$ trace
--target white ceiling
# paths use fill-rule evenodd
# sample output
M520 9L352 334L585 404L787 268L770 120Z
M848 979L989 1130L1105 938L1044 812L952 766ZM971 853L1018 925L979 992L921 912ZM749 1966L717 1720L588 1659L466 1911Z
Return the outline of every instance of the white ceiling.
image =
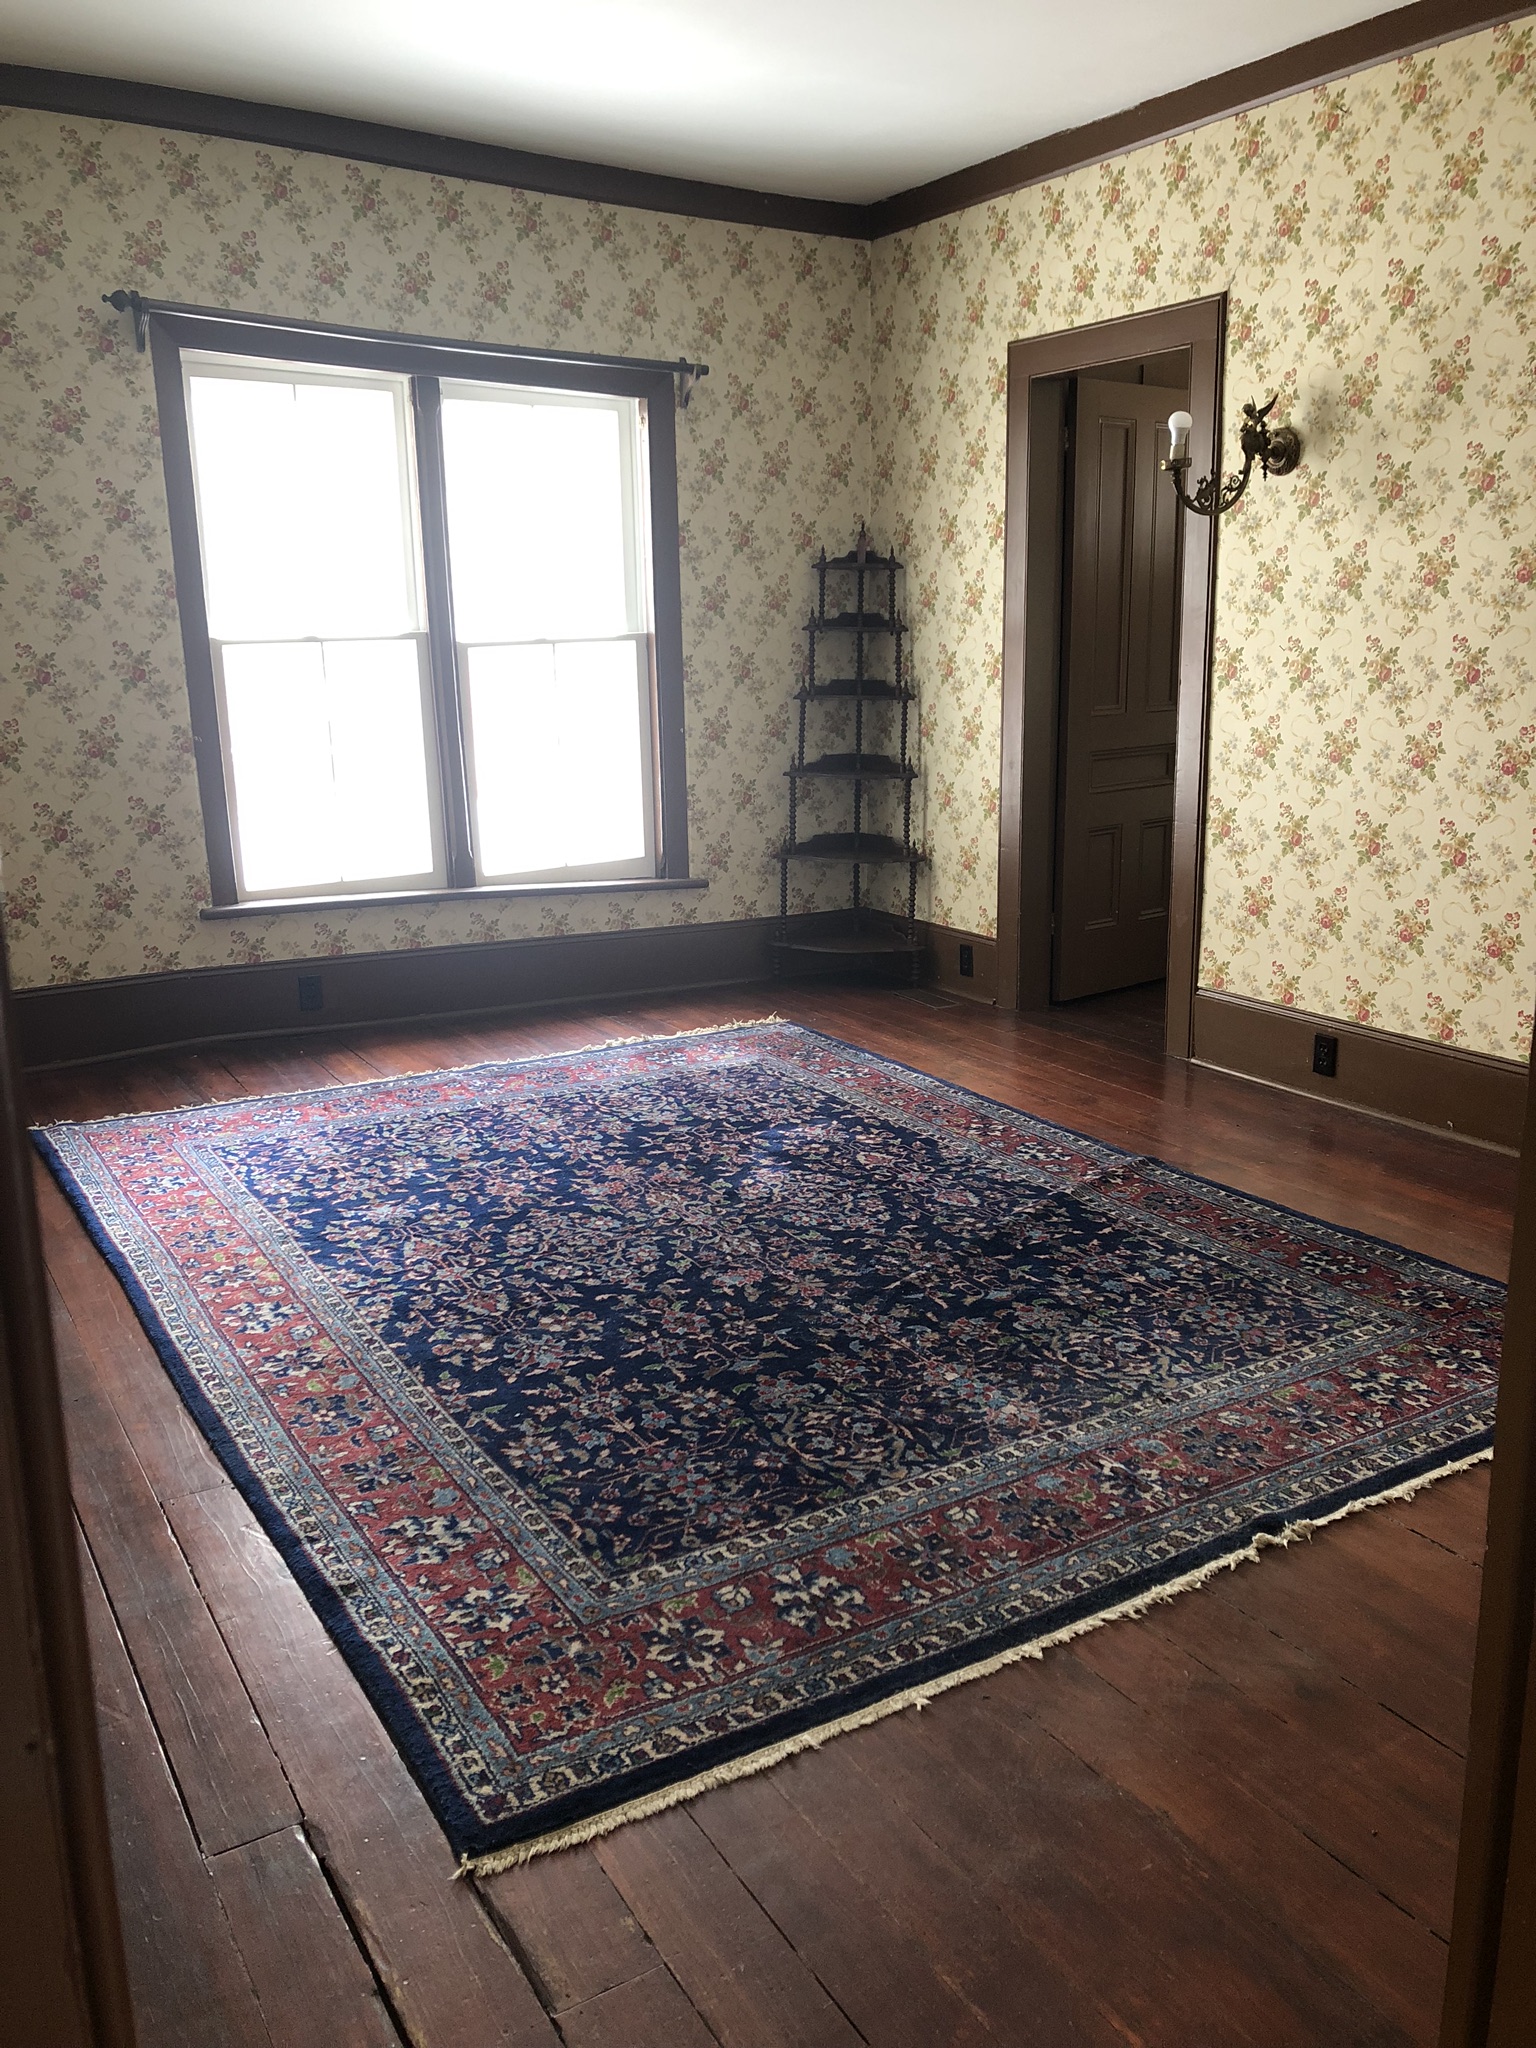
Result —
M6 0L0 23L0 60L202 90L633 168L823 198L867 202L1389 9L1385 0L1019 0L708 0Z

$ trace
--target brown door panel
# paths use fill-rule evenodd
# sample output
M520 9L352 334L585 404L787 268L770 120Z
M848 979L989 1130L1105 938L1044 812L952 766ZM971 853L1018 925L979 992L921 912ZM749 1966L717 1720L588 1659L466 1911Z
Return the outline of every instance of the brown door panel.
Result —
M1056 936L1052 998L1066 1000L1157 978L1165 972L1177 705L1178 506L1158 466L1166 445L1166 417L1182 400L1171 390L1083 378L1078 378L1073 446L1058 791Z

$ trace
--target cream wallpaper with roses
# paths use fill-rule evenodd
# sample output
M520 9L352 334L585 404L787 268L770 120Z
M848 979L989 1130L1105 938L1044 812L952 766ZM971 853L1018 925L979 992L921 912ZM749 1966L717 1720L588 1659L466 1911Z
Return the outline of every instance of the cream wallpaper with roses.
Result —
M868 249L856 243L667 218L202 138L11 110L0 112L0 829L7 937L22 986L252 960L767 914L778 909L778 878L768 852L783 834L791 720L815 544L847 545L869 501ZM197 918L208 892L150 367L99 295L120 285L176 301L507 343L710 361L711 375L678 423L691 859L708 892L396 907L209 923ZM833 881L809 873L800 902Z
M1497 1055L1527 1057L1536 976L1531 773L1536 757L1536 357L1536 50L1529 25L1482 33L876 243L873 253L876 514L910 561L915 663L923 682L934 918L983 933L995 929L1007 342L1226 289L1230 294L1227 448L1242 400L1276 391L1305 439L1304 468L1291 480L1256 485L1221 533L1201 984Z
M923 712L921 819L936 858L923 906L939 922L987 934L996 922L1006 347L1011 338L1223 290L1230 294L1229 403L1276 389L1307 450L1295 478L1256 487L1221 529L1202 985L1519 1059L1532 1024L1536 520L1536 46L1528 25L1469 37L866 247L532 196L129 126L0 113L0 654L0 833L8 936L22 984L543 932L768 913L813 546L850 536L861 513L905 555ZM713 373L679 426L692 858L708 894L366 910L208 924L196 916L207 890L149 372L98 293L120 283L166 298L535 345L710 359ZM825 901L837 878L807 876L800 902Z

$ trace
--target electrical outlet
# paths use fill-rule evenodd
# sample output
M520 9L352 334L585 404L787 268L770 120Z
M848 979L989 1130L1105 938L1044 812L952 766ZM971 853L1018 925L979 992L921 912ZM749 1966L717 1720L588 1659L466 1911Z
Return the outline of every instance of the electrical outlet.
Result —
M1337 1036L1320 1032L1315 1034L1312 1064L1314 1074L1329 1078L1337 1077L1338 1048L1339 1042Z
M323 990L321 974L300 974L297 979L298 989L298 1007L301 1012L317 1012L323 1009Z
M959 948L959 961L958 972L963 977L974 977L974 957L973 946L963 943Z

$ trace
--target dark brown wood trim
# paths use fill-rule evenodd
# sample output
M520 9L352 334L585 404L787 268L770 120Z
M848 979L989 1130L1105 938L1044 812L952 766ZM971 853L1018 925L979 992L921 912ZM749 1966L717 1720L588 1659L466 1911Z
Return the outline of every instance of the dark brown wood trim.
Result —
M646 402L646 446L648 451L652 554L653 632L653 727L657 784L657 875L679 881L689 875L684 673L676 439L676 385L671 375L656 379Z
M1247 110L1378 64L1536 11L1532 5L1491 7L1482 0L1415 0L1413 4L1371 18L1152 99L1092 123L1056 133L877 202L870 207L870 238L881 238L1099 162L1107 158Z
M237 894L232 832L217 712L217 696L208 626L192 459L180 346L174 333L156 323L149 335L168 508L177 608L180 621L199 796L209 868L210 892L214 903L234 903Z
M1194 1001L1194 1058L1197 1062L1312 1096L1513 1150L1519 1145L1527 1098L1528 1068L1522 1064L1228 994L1199 990ZM1326 1079L1312 1072L1314 1038L1320 1032L1337 1039L1337 1075Z
M1440 2036L1441 2048L1518 2048L1530 2039L1533 1945L1530 1916L1536 1908L1536 1813L1531 1812L1536 1769L1536 1700L1532 1674L1536 1643L1536 1090L1531 1091L1525 1110L1489 1504L1454 1905ZM1511 2004L1524 1978L1524 2001Z
M929 922L918 927L925 942L924 981L944 991L983 1004L996 1004L998 987L998 944L996 939ZM961 972L961 947L969 948L972 968L970 975Z
M0 1942L0 1973L7 2039L67 2048L132 2048L134 2033L118 1918L60 1400L14 1048L14 1021L0 945L0 1672Z
M1065 546L1066 444L1069 390L1065 375L1031 373L1026 359L1010 356L1006 430L1005 573L996 983L1003 1008L1039 1009L1050 1001L1056 824L1056 783Z
M1055 414L1042 415L1031 386L1123 359L1187 347L1191 364L1192 459L1197 476L1216 466L1221 413L1225 296L1198 300L1010 344L1008 373L997 994L1000 1007L1041 1007L1049 996L1056 776L1057 634L1042 622L1042 611L1057 601L1052 535L1047 532L1047 572L1042 575L1030 531L1059 511L1059 501L1042 482L1042 464L1031 460L1031 442ZM1200 900L1216 523L1185 516L1182 553L1179 726L1170 912L1166 1047L1176 1058L1189 1056ZM1060 460L1058 440L1044 449L1044 469L1054 471Z
M92 119L112 120L209 135L609 205L853 239L868 239L871 209L863 205L755 190L571 159L346 117L153 84L17 65L0 65L0 103Z
M1488 2036L1489 2048L1528 2048L1532 2016L1536 2011L1536 1631L1528 1598L1524 1617L1525 1631L1532 1643L1525 1676L1524 1703L1513 1791L1513 1804ZM1525 1494L1525 1521L1530 1524L1536 1488Z
M451 1018L548 1004L735 984L770 977L775 918L757 919L273 962L62 985L17 992L15 1003L21 1061L33 1070L166 1047L385 1022ZM320 978L321 1009L299 1011L299 976Z

